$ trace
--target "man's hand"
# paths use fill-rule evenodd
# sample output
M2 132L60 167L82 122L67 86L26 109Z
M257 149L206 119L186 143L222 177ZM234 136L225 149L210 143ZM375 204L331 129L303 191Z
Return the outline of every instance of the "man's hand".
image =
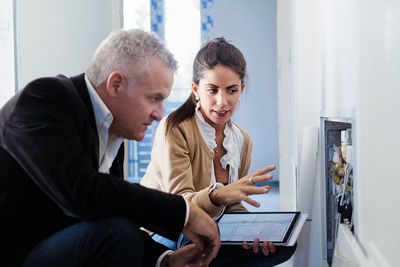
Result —
M169 259L170 265L172 267L180 267L187 266L194 267L201 266L200 262L202 254L201 250L194 244L189 244L173 252L170 256L170 261Z
M182 232L189 239L198 246L201 254L200 259L200 264L209 264L213 258L215 258L218 252L220 245L220 240L217 227L213 219L202 210L194 204L189 202L190 204L190 210L188 222Z

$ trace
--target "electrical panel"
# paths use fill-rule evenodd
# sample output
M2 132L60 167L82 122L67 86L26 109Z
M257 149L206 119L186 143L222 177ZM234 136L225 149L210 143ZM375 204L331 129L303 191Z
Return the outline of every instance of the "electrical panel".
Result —
M339 224L345 224L354 234L354 192L353 187L354 183L353 179L354 157L352 127L352 120L345 118L321 118L322 164L323 191L325 196L325 202L323 206L325 210L326 247L326 259L330 267L331 266L334 253L335 245Z

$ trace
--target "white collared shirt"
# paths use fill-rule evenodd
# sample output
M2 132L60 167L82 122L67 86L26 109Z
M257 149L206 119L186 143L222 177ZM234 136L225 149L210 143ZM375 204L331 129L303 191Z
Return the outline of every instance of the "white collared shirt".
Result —
M109 129L111 124L113 120L113 117L111 113L85 75L85 81L87 86L93 109L98 133L99 137L99 167L98 171L102 173L109 173L110 168L114 160L123 141L123 138L118 137L114 135L109 135Z

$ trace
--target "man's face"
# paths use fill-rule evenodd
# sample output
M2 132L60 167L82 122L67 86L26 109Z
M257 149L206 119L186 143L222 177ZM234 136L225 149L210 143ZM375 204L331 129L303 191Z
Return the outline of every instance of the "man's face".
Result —
M161 120L163 116L163 100L169 96L173 82L173 70L158 58L151 59L145 72L142 78L138 81L127 83L125 88L119 96L113 107L112 112L114 119L110 127L110 133L123 138L140 141L144 139L147 128L154 120Z

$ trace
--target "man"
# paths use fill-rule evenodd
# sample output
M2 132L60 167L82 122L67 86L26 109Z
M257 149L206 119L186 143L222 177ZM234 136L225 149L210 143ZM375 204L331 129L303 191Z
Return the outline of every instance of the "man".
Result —
M154 35L140 30L114 31L98 48L86 73L70 78L61 75L51 78L41 78L30 83L5 104L0 112L0 247L1 265L14 266L154 266L168 262L170 266L181 266L200 258L199 263L209 263L216 255L220 244L216 225L205 213L180 197L149 189L123 180L123 139L143 140L147 128L153 121L162 119L162 102L170 93L177 64L172 55ZM140 227L176 239L181 231L195 243L172 253L153 241Z

